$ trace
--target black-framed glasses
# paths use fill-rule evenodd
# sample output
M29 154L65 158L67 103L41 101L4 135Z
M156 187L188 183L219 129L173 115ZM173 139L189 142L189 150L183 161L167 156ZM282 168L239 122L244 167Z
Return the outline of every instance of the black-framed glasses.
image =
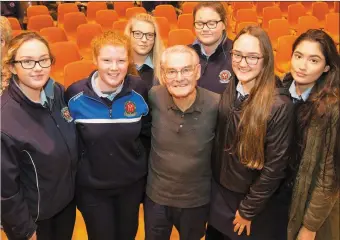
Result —
M133 35L134 38L137 39L141 39L145 36L147 40L153 40L155 39L155 35L157 34L150 32L144 33L140 31L131 31Z
M47 68L51 66L52 62L51 58L46 58L37 61L33 60L29 60L13 61L13 63L20 63L23 69L32 69L36 66L37 62L42 68Z
M164 74L165 72L165 77L170 80L175 79L178 75L178 73L181 73L181 76L186 77L190 77L192 76L197 65L193 65L195 66L187 66L178 71L178 70L170 68L171 69L164 69L163 67Z
M210 29L215 29L220 21L221 22L223 21L221 20L217 20L219 21L215 21L199 22L201 21L197 22L194 22L194 26L195 28L201 30L199 29L203 29L205 25Z
M231 52L232 60L233 62L240 63L242 60L244 58L247 64L250 65L256 65L258 63L259 59L261 59L264 57L254 56L244 56L238 53Z

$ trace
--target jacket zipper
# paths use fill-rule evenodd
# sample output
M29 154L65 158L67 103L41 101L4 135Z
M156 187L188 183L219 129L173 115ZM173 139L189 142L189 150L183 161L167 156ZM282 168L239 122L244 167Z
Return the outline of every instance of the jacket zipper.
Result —
M109 107L102 102L96 99L85 95L85 97L86 97L90 99L100 103L106 107L108 108L109 114L110 119L112 119L112 107L113 106ZM112 103L113 105L113 102Z

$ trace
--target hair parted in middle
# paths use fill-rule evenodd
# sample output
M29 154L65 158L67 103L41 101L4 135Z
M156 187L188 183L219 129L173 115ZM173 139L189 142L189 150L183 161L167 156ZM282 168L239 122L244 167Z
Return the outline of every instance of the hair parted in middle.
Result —
M132 51L130 40L131 39L119 31L109 30L108 30L97 36L92 40L91 45L94 59L95 58L97 58L102 47L107 46L107 45L114 46L120 46L125 48L128 54L128 60L129 64L128 69L128 74L137 75L138 75L135 65L133 62Z
M267 128L267 122L270 115L272 106L274 101L275 87L274 58L271 42L266 32L262 28L255 26L247 26L241 30L235 38L234 43L242 35L247 34L253 36L259 40L260 47L263 58L263 68L255 80L254 87L251 89L248 100L244 102L238 128L237 149L240 161L249 168L259 170L263 168L265 159L265 139Z
M160 57L163 51L164 51L164 47L160 34L159 28L157 23L155 19L152 15L144 13L142 13L136 15L129 20L125 28L124 34L130 38L133 25L138 21L145 22L152 24L155 30L155 38L154 45L150 53L150 57L151 57L154 68L154 76L159 79L160 79Z

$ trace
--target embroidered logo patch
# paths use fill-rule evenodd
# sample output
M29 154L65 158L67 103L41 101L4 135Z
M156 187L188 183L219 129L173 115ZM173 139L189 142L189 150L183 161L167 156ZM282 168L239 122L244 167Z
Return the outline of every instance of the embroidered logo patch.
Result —
M73 119L70 114L68 107L65 107L61 109L61 113L63 118L68 122L72 122L73 120Z
M131 101L126 101L124 107L125 111L124 115L130 117L135 116L136 114L136 107L135 103Z
M228 83L230 81L231 75L230 71L226 70L223 70L219 73L220 83Z

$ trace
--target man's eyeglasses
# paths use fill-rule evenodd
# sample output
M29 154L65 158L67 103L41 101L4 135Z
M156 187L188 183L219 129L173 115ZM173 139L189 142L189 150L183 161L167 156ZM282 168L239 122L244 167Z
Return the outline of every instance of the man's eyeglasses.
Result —
M203 22L194 22L194 26L195 28L200 30L204 28L205 24L209 29L215 29L220 21L221 22L223 21L221 20L217 21L213 21Z
M252 56L244 56L238 53L231 52L232 60L233 62L240 63L242 60L244 58L247 64L252 65L256 65L258 63L259 59L261 59L264 57Z
M42 68L47 68L51 66L52 62L53 61L49 58L45 58L37 61L33 60L29 60L13 61L14 64L19 63L20 63L23 69L32 69L36 66L37 62Z
M186 77L190 77L192 76L197 65L193 66L189 66L182 68L180 71L175 70L177 69L163 69L164 73L165 73L165 77L170 80L175 79L178 75L179 72L181 73L181 76Z
M144 33L140 31L131 31L133 35L134 38L137 39L141 39L145 36L147 40L154 40L156 34L151 32L145 33Z

